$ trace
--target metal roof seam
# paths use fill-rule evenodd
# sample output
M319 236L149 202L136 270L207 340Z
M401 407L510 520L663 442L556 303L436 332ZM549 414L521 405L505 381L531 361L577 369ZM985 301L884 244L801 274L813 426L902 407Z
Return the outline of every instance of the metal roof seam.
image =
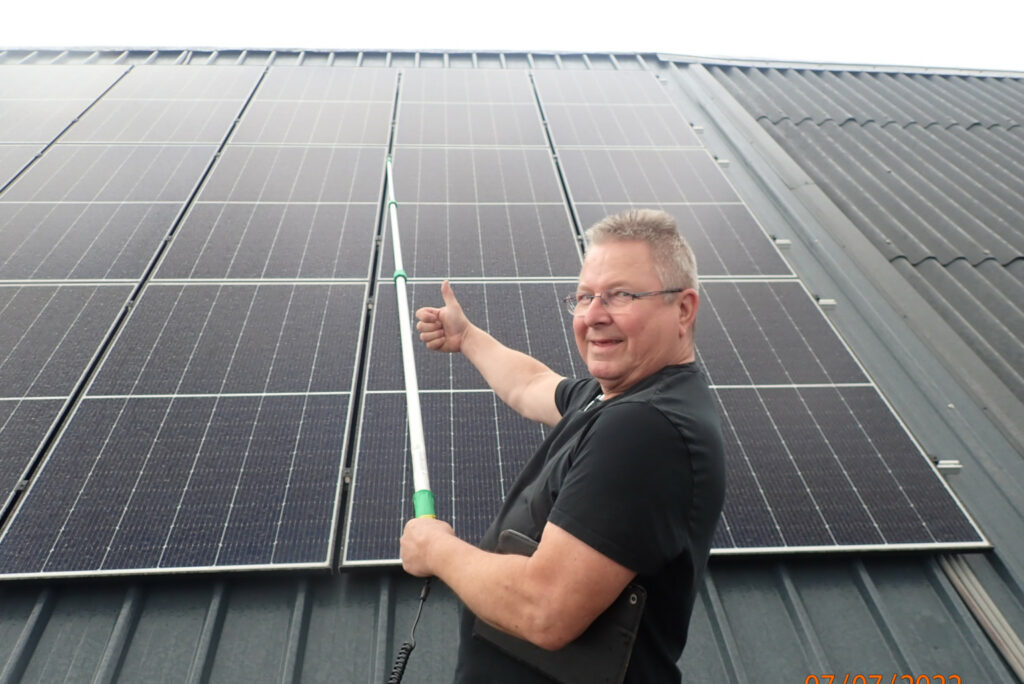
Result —
M198 684L209 681L227 611L227 585L226 580L222 578L215 583L199 637L186 680L188 684Z
M888 616L886 607L865 565L864 559L860 558L853 563L856 585L862 596L865 603L883 638L887 642L900 670L906 672L918 672L919 668L910 659L908 655L912 650L904 644L893 624L892 619Z
M789 570L783 563L778 563L776 567L777 575L785 597L783 602L787 612L796 627L805 651L812 661L814 671L824 673L832 670L824 649L816 632L814 626Z
M117 681L138 622L144 601L144 594L139 584L132 584L126 592L115 624L108 640L95 676L92 680L93 684L112 683Z
M310 581L308 576L304 576L298 580L289 627L285 653L282 664L281 683L301 681L303 657L306 648L311 610Z
M728 656L725 660L724 665L729 676L729 684L747 684L750 680L742 666L741 653L727 619L727 615L716 585L713 579L713 571L705 572L703 591L699 594L707 604L707 612L714 636L720 650L724 651Z
M0 680L3 684L20 682L26 670L43 633L51 618L56 602L56 589L52 586L46 586L39 594L28 618L8 656L3 669L0 673Z

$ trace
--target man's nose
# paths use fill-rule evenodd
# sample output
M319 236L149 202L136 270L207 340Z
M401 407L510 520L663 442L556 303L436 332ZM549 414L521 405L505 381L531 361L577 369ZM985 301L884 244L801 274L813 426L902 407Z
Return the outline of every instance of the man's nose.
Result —
M587 325L595 325L610 322L611 316L607 310L603 296L595 297L591 302L584 315L584 320Z

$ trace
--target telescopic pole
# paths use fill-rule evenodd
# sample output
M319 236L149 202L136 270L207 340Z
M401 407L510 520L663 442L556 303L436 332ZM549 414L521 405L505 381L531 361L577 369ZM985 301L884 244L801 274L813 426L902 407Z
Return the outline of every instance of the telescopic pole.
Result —
M412 334L406 284L407 278L403 265L392 171L392 159L388 155L386 168L387 201L391 231L395 270L393 275L397 300L406 395L407 412L414 491L413 504L415 517L435 517L434 500L429 481L418 385L416 374Z
M393 277L397 300L406 395L407 412L413 480L413 507L415 518L435 518L434 498L430 486L415 364L411 325L406 283L407 277L403 265L392 170L392 160L389 154L386 163L387 204L391 229L395 270ZM391 672L387 680L387 684L400 684L410 655L415 646L415 630L430 587L430 578L427 578L420 593L419 606L410 634L410 639L401 645Z

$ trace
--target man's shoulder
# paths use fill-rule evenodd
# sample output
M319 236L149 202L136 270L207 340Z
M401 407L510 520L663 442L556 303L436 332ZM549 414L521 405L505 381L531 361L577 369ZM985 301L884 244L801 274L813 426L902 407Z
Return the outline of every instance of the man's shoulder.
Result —
M555 399L557 408L563 415L568 411L591 400L599 390L600 386L597 380L592 377L585 377L581 378L565 378L557 385Z
M691 363L667 367L653 376L635 392L622 397L618 409L621 417L630 412L635 416L637 411L655 412L661 415L678 430L686 442L709 439L720 443L720 420L714 397L705 376L697 364Z

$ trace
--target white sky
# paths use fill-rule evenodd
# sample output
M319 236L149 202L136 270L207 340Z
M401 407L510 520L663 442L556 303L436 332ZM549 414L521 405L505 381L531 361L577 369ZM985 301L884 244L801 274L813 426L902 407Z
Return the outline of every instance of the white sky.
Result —
M612 3L553 0L333 0L91 0L6 0L0 19L0 48L53 47L384 49L633 52L662 52L708 57L759 58L817 62L1024 70L1024 0L996 0L974 3L909 0L810 1L728 0L674 1L626 0Z

